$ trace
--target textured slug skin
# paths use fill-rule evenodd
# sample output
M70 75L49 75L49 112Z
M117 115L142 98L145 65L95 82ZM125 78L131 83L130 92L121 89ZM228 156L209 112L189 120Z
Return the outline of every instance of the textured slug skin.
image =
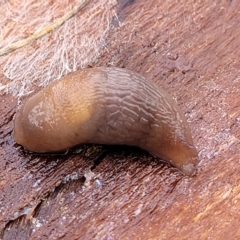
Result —
M14 126L14 137L17 143L23 146L30 151L42 153L47 152L54 152L66 150L74 146L84 143L113 144L137 146L164 160L168 161L188 175L193 175L198 161L197 151L193 145L191 134L186 120L182 112L171 97L154 83L147 80L139 74L120 68L114 68L100 67L85 69L70 73L61 79L53 82L35 95L28 99L21 109L16 114Z

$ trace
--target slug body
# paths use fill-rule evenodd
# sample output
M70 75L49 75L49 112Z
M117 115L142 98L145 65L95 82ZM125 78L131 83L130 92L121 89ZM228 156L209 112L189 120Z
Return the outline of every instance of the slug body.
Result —
M188 175L192 175L195 171L198 160L197 152L193 144L191 133L184 115L175 102L167 93L152 82L146 80L143 76L127 70L119 68L98 67L86 69L70 73L61 79L53 82L45 88L27 100L26 102L16 115L14 126L14 137L17 143L34 152L56 152L66 150L74 146L84 143L89 143L123 145L137 146L164 160L168 161Z

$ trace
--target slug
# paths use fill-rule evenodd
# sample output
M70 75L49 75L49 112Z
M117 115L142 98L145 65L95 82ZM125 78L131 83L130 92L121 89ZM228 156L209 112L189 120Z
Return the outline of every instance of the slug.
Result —
M189 127L184 115L173 99L162 89L154 83L146 79L141 75L128 70L114 67L97 67L77 71L69 74L60 79L53 82L36 94L28 99L20 110L16 114L14 122L14 137L16 142L31 151L41 153L62 151L83 143L108 144L137 146L149 152L155 156L169 162L180 170L185 174L190 176L194 174L198 161L198 155L193 143Z

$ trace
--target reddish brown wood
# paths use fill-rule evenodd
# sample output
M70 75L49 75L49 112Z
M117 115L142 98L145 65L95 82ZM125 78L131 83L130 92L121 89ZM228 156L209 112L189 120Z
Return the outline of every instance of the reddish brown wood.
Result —
M64 155L58 156L47 155L37 156L26 152L14 143L12 118L17 110L17 97L10 94L0 96L0 226L3 239L240 239L240 233L240 174L239 147L240 129L240 95L239 62L240 4L236 1L219 0L211 1L153 1L138 0L132 1L121 1L114 8L116 15L109 15L109 28L104 40L104 45L99 44L99 56L92 61L92 56L89 61L92 66L112 65L126 68L138 72L163 87L175 97L188 119L201 161L197 175L192 178L185 177L174 168L152 157L147 153L138 149L127 147L95 146L85 146L74 149ZM29 54L33 51L52 51L43 39L0 59L0 82L5 84L10 82L3 74L6 61L14 56ZM49 35L49 45L58 43L59 39L50 41L50 36L56 36L63 31L64 26ZM95 7L93 3L89 3L75 18ZM103 9L96 9L94 18L89 18L89 22L94 21L100 17ZM98 30L91 25L85 30L95 34ZM78 24L77 35L81 30L82 25ZM67 27L73 28L73 20ZM23 35L19 27L18 36Z

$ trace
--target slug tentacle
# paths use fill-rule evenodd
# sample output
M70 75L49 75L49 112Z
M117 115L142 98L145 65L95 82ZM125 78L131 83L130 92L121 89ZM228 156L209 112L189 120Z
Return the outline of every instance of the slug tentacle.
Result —
M148 151L158 157L168 161L188 175L192 175L195 171L198 160L197 152L194 146L188 124L182 112L174 101L167 93L152 82L146 80L143 76L128 70L114 67L110 68L104 67L98 67L72 72L61 79L53 82L48 86L27 100L25 104L16 115L14 130L14 137L17 142L29 150L35 152L53 152L62 151L77 145L84 143L113 144L137 146Z

